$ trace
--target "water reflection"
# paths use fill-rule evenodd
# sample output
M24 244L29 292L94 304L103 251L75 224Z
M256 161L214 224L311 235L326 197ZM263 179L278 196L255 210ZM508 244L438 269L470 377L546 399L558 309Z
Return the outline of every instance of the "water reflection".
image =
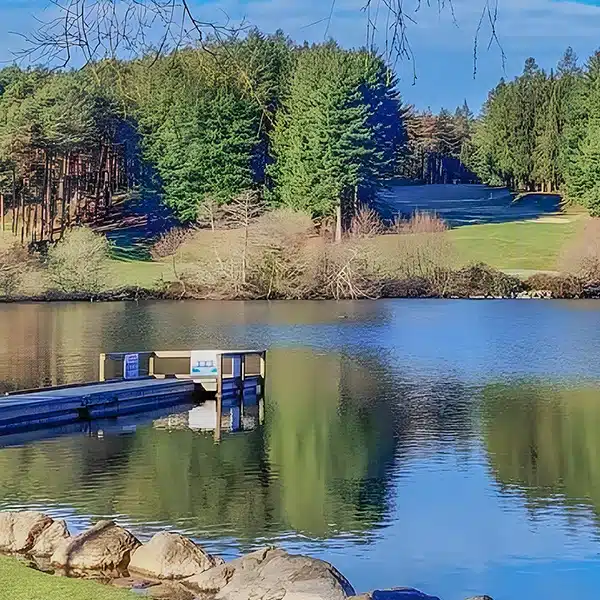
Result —
M215 443L216 414L209 406L185 407L136 419L44 433L45 439L16 438L0 451L0 507L35 506L67 517L74 528L86 526L91 518L115 517L143 537L169 527L190 534L226 558L270 542L332 561L361 590L402 585L416 586L448 600L488 593L493 597L561 599L595 597L600 579L598 432L600 426L599 379L600 311L595 303L420 302L227 304L185 303L0 307L0 388L6 389L95 378L98 352L155 348L266 347L270 349L265 406L224 407L222 441Z
M595 386L579 387L556 387L540 383L522 383L514 385L496 385L486 387L483 393L483 427L485 443L494 475L500 484L508 491L517 489L526 495L531 510L544 509L560 504L568 509L590 508L600 518L600 402L600 388Z
M115 429L100 426L86 435L71 435L15 448L6 448L0 452L0 497L5 503L42 501L57 506L67 504L90 516L124 515L149 535L151 528L174 527L205 539L232 536L240 541L302 534L319 537L351 532L359 537L372 529L386 512L386 490L396 445L398 421L377 376L342 355L319 356L309 351L274 351L270 358L264 426L260 426L262 407L257 398L242 405L224 403L220 422L231 431L246 431L245 435L225 435L217 446L211 433L217 421L214 402L159 418L127 428L122 423Z

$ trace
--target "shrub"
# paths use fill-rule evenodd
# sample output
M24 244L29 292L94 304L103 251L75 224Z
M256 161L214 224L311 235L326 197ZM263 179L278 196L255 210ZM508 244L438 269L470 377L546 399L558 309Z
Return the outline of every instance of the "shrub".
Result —
M427 279L420 277L413 277L411 278L389 281L384 284L382 291L382 295L387 298L422 298L435 296L435 292L432 288L431 282Z
M529 291L550 291L553 298L580 298L584 293L584 284L582 280L575 276L569 275L534 274L523 282L525 289Z
M374 237L382 234L385 230L383 223L377 211L366 205L361 205L351 220L351 224L349 232L350 237L361 238L365 238Z
M454 246L447 233L447 229L441 226L443 222L431 221L427 219L416 218L406 224L401 235L395 236L395 247L391 256L385 258L390 278L397 281L408 280L418 281L427 280L430 294L444 296L450 271L454 268L456 262Z
M479 263L465 267L450 273L444 296L465 298L474 297L512 297L523 290L523 283L517 278L508 275L484 264Z
M600 283L600 218L593 218L586 221L581 232L577 236L567 247L562 254L560 268L567 273L583 279L587 283L592 283L596 284Z
M67 293L97 293L103 290L106 283L109 260L110 245L105 236L96 233L85 227L77 227L66 232L62 240L48 250L48 273L51 283L61 291Z
M409 219L405 219L400 216L396 217L392 228L396 233L405 234L442 233L449 229L447 223L436 214L434 213L422 211L415 211Z
M11 246L0 249L0 293L7 297L14 296L21 284L26 273L30 270L31 262L31 258L26 249L17 242Z
M190 237L191 231L188 229L180 227L175 227L161 235L152 247L150 253L154 260L159 260L174 255L186 240Z

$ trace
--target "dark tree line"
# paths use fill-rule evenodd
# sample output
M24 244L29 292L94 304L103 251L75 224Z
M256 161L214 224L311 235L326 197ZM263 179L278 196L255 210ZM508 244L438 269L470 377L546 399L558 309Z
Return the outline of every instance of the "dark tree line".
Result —
M570 47L556 67L548 72L540 68L532 57L527 60L522 74L511 81L502 81L489 95L476 126L467 161L483 182L493 185L505 185L517 190L552 192L562 192L569 201L583 204L594 214L600 213L600 90L600 52L595 53L582 68Z
M406 109L403 116L407 132L407 144L399 168L399 174L407 179L427 184L472 183L477 182L477 176L465 166L476 119L466 102L452 113L444 108L436 115L430 111L416 112L411 106Z
M126 147L119 140L122 124L116 105L86 73L52 73L42 69L22 70L12 67L0 71L0 201L6 214L10 208L11 230L24 242L51 241L61 236L68 226L93 219L111 204L113 194L127 186Z

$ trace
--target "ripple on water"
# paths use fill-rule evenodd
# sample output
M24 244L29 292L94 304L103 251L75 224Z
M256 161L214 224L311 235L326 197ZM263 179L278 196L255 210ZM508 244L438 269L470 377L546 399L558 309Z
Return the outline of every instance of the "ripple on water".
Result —
M225 436L217 445L211 436L184 429L167 431L142 418L126 435L113 434L117 424L99 437L94 429L0 449L0 509L34 508L67 520L75 533L99 518L114 518L144 539L163 529L183 532L227 558L270 543L330 560L361 590L410 584L450 600L486 593L499 598L527 597L548 600L595 597L600 583L600 436L600 356L600 312L598 304L533 303L387 302L366 303L176 304L0 308L0 335L9 340L16 325L30 333L11 340L11 350L0 348L0 389L94 378L98 352L131 348L268 345L271 349L265 424L253 432Z

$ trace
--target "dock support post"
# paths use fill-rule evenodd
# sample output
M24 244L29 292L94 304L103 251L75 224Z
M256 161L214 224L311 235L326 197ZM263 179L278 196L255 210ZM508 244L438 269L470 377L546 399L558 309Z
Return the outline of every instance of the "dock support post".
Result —
M151 354L149 358L149 373L148 371L149 376L154 376L155 374L155 355Z
M218 368L217 379L216 402L216 414L215 437L214 435L215 442L219 442L221 439L222 411L222 388L223 366L223 361L222 354L219 354L217 358L217 364Z
M99 358L99 381L102 381L101 382L105 381L105 368L106 354L102 353Z
M261 394L264 399L266 388L266 352L262 352L260 358L260 365L261 387Z

